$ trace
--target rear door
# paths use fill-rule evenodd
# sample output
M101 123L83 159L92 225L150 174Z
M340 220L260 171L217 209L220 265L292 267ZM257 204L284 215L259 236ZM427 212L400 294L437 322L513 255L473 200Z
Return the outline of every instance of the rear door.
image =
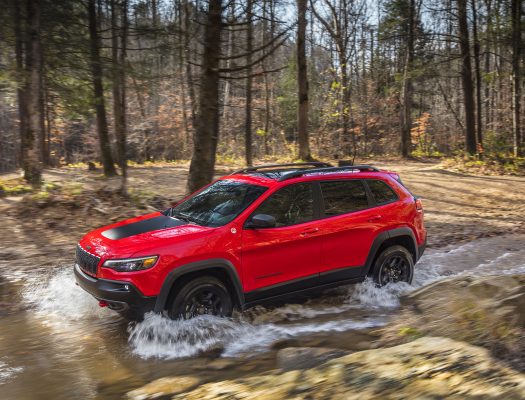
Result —
M280 189L271 195L248 217L247 222L256 214L267 214L273 216L277 221L276 227L268 228L247 228L245 223L242 236L242 263L245 286L246 291L258 290L262 297L275 295L312 286L318 283L321 245L320 230L318 224L319 208L314 184L308 182L289 185ZM269 287L268 291L262 290ZM251 300L248 295L247 301Z
M372 242L382 225L382 217L373 206L373 199L371 199L364 181L357 179L339 180L323 181L319 183L322 192L320 230L323 234L321 248L320 281L324 283L360 277L364 274L364 267Z

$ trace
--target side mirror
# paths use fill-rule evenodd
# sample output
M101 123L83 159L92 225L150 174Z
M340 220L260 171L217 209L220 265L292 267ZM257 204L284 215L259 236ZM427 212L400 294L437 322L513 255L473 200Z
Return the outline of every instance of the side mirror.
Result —
M249 226L255 228L268 228L275 227L276 225L276 220L273 216L266 214L255 214L251 219Z

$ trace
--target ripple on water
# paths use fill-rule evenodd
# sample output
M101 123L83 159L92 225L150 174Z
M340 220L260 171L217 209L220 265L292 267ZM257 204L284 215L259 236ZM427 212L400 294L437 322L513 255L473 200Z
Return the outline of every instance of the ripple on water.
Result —
M0 361L0 385L8 381L14 377L18 374L23 371L23 367L15 367L9 366L6 362L2 361Z

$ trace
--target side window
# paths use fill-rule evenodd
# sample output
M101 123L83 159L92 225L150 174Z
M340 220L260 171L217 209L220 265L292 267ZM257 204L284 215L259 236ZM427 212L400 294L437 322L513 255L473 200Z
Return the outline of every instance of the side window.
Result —
M324 201L324 212L326 216L333 216L360 210L369 207L366 191L363 182L359 180L348 180L344 181L322 182L320 183Z
M274 193L259 206L252 215L261 214L267 214L273 216L276 220L276 227L298 224L304 222L310 221L314 219L314 205L312 184L308 183L302 183L288 186L281 189Z
M397 194L384 182L380 180L367 180L367 183L372 193L374 198L377 205L385 204L391 202L396 201L398 198Z

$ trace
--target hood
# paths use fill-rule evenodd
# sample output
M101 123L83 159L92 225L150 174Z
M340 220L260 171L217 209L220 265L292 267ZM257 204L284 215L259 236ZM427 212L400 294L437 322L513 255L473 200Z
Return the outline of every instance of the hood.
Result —
M131 257L136 254L151 248L157 248L169 241L171 245L179 241L186 240L196 235L200 236L213 230L213 228L196 225L167 216L159 212L149 214L125 220L106 226L102 227L90 232L81 239L80 244L87 251L100 257L107 258L107 257L122 258Z

